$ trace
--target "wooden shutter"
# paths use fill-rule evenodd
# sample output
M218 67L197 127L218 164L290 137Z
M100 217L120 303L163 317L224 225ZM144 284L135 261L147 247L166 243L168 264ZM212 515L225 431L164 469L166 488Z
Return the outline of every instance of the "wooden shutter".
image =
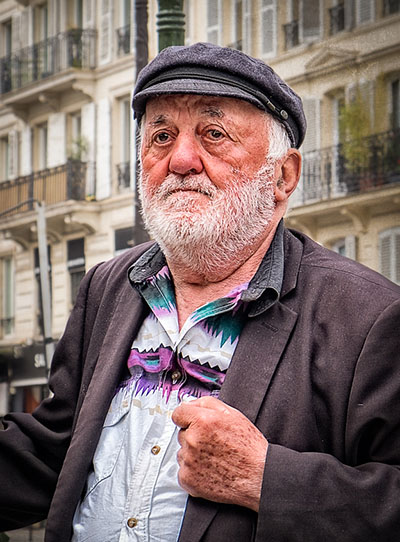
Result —
M48 116L48 148L50 152L47 153L47 167L53 167L58 166L66 163L66 114L61 112L62 113L54 113Z
M319 149L320 145L320 124L319 120L320 116L320 102L318 98L304 98L303 101L303 105L306 118L307 122L307 130L304 142L303 143L301 149L303 153Z
M83 0L83 27L86 28L94 28L95 26L95 4L94 0Z
M21 162L20 175L29 175L32 171L32 131L30 126L26 124L21 132L21 146L20 150Z
M261 16L262 24L262 53L265 55L271 55L276 54L276 4L275 0L263 0L262 5L262 12Z
M95 195L95 185L96 177L95 179L96 141L96 104L92 102L83 106L81 110L82 126L82 136L88 145L86 155L87 160L86 179L86 194L91 195Z
M100 28L100 43L99 45L100 49L99 56L100 58L99 63L104 64L110 61L112 57L113 32L112 23L112 7L113 3L109 0L101 0Z
M9 155L9 179L15 179L19 174L19 133L15 130L11 130L8 135Z
M105 98L98 102L97 117L97 125L99 128L97 131L97 135L96 174L96 195L97 199L102 199L108 197L111 192L111 109L109 99Z
M303 0L302 3L302 14L301 12L302 23L301 27L302 31L302 41L308 41L316 39L320 37L321 33L321 17L320 0Z
M374 0L357 0L357 24L363 24L374 21Z

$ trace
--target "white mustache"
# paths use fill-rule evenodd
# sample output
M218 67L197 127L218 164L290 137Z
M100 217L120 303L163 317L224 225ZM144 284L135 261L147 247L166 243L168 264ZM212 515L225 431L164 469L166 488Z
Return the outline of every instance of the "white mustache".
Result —
M205 173L194 176L184 176L176 174L169 174L155 192L155 195L163 199L178 191L193 191L198 192L211 198L214 198L218 190Z

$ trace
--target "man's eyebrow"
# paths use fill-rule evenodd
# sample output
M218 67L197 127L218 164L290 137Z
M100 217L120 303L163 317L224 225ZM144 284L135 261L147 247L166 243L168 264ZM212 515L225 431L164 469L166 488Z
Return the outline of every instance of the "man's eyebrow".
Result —
M212 106L208 106L208 107L200 112L203 114L205 114L212 117L216 117L221 118L225 116L223 110L217 107Z
M150 124L153 126L157 126L161 124L165 124L167 120L167 116L163 114L160 114L152 119L149 123Z

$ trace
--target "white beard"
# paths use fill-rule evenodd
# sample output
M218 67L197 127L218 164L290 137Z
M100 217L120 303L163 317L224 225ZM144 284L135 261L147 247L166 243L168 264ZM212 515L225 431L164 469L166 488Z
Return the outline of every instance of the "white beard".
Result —
M221 271L231 269L234 263L241 264L238 258L248 257L247 252L251 251L257 242L264 237L276 209L273 185L274 163L268 162L250 179L235 170L238 177L225 188L217 188L205 173L184 176L175 174L168 175L161 185L150 193L143 188L147 179L142 175L139 188L144 223L150 235L157 241L169 261L173 261L197 275L208 276L219 275ZM202 193L204 195L176 194L172 195L174 191L185 189ZM205 205L204 197L210 198Z

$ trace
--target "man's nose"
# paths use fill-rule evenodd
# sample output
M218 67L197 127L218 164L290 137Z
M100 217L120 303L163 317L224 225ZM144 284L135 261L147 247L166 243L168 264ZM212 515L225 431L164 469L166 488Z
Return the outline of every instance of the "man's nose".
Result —
M203 164L199 154L198 144L194 138L186 134L180 134L175 141L170 158L169 168L170 172L185 175L191 173L195 174L200 173L203 169Z

